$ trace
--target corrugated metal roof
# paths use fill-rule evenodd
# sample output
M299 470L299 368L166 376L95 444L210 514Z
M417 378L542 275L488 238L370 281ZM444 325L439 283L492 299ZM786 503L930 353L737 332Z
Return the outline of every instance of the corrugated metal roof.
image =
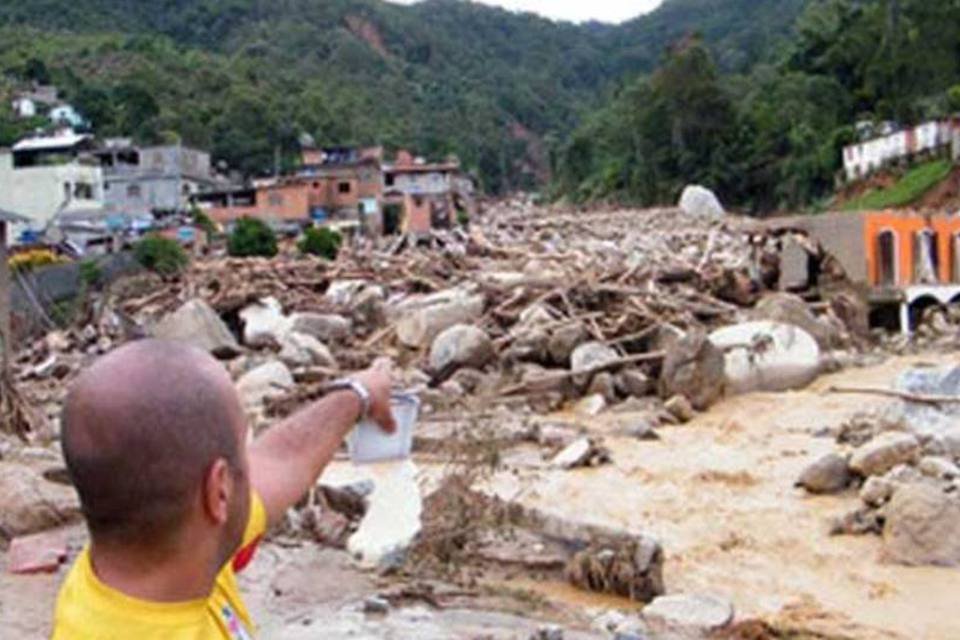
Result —
M78 134L70 130L68 131L60 132L56 135L23 139L15 144L12 149L16 152L21 151L36 151L61 148L68 148L73 147L86 140L92 139L92 136L88 134Z
M2 209L0 209L0 222L7 223L27 223L31 221L29 217L19 214Z

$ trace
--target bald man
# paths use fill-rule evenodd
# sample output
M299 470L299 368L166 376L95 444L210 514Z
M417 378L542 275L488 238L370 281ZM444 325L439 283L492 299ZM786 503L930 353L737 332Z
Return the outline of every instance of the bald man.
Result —
M235 574L247 564L259 539L316 481L358 419L368 415L388 431L395 429L390 409L390 371L377 367L335 385L329 395L269 429L248 447L248 428L237 392L226 370L208 354L181 344L150 340L129 344L104 357L80 375L68 394L62 419L62 447L70 474L78 491L91 539L66 577L56 606L54 639L153 640L245 639L253 637L254 626L239 594Z

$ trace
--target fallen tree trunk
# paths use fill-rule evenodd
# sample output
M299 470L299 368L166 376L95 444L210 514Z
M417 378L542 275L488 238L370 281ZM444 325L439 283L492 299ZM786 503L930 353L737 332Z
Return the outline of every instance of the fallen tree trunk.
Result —
M960 396L926 395L899 391L892 389L869 387L851 387L833 386L826 390L830 393L843 394L853 394L874 395L899 399L911 402L922 404L940 405L945 404L960 404Z

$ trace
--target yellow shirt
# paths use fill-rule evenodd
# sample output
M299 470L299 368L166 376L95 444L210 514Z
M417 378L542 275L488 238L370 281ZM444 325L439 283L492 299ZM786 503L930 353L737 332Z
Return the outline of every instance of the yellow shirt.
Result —
M241 599L235 573L245 567L266 528L266 513L259 497L252 493L250 514L241 549L230 563L218 574L213 591L208 598L180 603L155 603L131 598L102 583L94 573L89 554L89 548L85 548L70 571L61 589L56 606L53 640L250 640L253 636L253 625L248 612Z

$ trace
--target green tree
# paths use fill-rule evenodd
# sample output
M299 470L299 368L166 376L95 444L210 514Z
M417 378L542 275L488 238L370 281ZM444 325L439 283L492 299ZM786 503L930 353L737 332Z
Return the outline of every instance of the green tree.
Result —
M237 221L233 230L228 237L228 254L235 257L273 257L277 255L278 251L276 236L270 227L264 222L258 219L245 217Z
M145 268L162 276L174 276L182 273L189 263L189 258L181 245L175 240L157 235L149 235L134 246L134 254L136 261Z
M298 248L301 253L311 255L322 257L332 261L336 259L343 241L342 235L335 231L326 227L319 228L309 227L305 232L298 244Z

